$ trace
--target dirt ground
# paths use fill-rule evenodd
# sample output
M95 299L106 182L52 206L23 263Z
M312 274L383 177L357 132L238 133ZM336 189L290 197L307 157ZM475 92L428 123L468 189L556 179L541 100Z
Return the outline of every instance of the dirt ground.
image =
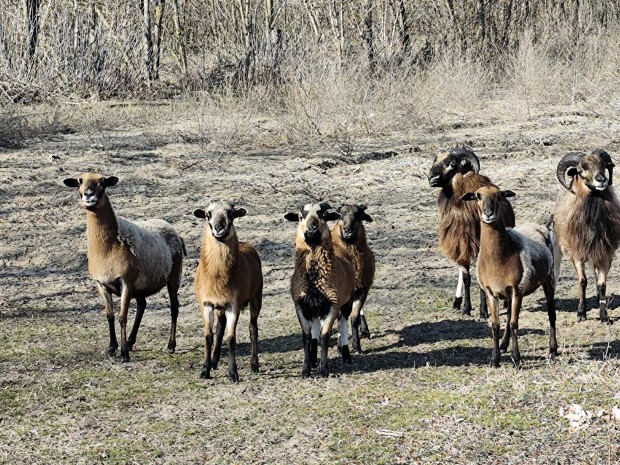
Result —
M554 361L547 358L548 326L542 290L525 299L519 339L525 366L517 372L506 354L499 369L489 368L491 341L487 322L456 314L450 309L457 275L456 267L438 253L436 194L425 179L434 154L441 147L468 143L481 158L481 172L518 194L513 204L518 222L544 222L561 191L554 174L558 159L568 150L605 147L617 161L620 151L619 122L603 121L594 114L559 111L520 122L467 122L383 138L355 139L347 151L328 143L302 147L265 141L277 122L256 118L248 142L229 144L224 150L183 130L186 121L170 119L160 126L105 129L90 133L69 131L29 140L23 148L0 151L0 463L376 463L509 463L620 464L620 422L614 421L611 408L620 405L620 324L600 325L591 309L588 322L576 324L576 277L569 262L564 261L557 294L559 355ZM288 290L292 269L295 226L282 218L285 212L316 197L337 204L347 202L365 203L374 220L366 229L378 262L375 282L365 309L373 338L362 341L365 353L354 357L352 366L343 365L334 347L330 351L330 378L301 380L302 339ZM176 354L165 353L170 313L165 292L151 298L129 364L105 356L108 332L101 302L86 271L86 220L76 193L61 183L89 169L120 177L121 182L108 192L117 213L131 219L164 218L176 227L187 243ZM212 198L229 199L246 208L249 214L236 222L239 237L255 245L261 256L265 281L263 308L259 321L260 374L250 374L248 314L242 316L238 331L240 384L230 384L224 368L217 369L213 380L199 380L203 337L192 285L204 226L191 213ZM620 275L615 261L608 282L612 320L620 318ZM561 413L577 403L592 415L572 425ZM473 291L476 312L478 292Z

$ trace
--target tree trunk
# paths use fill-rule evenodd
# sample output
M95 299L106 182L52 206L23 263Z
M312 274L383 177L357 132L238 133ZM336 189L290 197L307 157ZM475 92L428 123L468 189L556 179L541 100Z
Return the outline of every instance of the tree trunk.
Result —
M172 0L173 8L173 19L175 30L175 35L179 50L179 61L182 73L187 75L187 60L184 37L183 36L178 3L178 0Z
M31 59L35 54L37 45L39 30L39 12L40 0L26 0L26 6L28 22L28 54Z
M153 51L153 71L152 78L155 80L159 78L159 70L161 51L161 42L163 30L162 26L165 6L165 0L156 0L154 17L155 23L155 37Z
M143 18L143 27L144 59L146 78L150 86L153 76L153 46L151 30L150 4L150 0L140 0L140 5Z
M366 10L364 24L364 29L363 38L366 44L369 67L371 76L374 76L376 71L376 53L374 45L373 16L374 5L373 0L366 0Z

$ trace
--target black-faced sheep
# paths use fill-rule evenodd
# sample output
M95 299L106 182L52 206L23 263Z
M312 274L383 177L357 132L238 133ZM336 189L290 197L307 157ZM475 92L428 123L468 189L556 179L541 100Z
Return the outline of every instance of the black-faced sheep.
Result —
M199 209L194 212L195 217L206 219L206 225L202 243L200 260L195 277L195 291L204 324L205 343L204 362L200 377L211 378L211 368L216 369L219 362L222 341L225 333L227 338L229 359L228 370L230 379L235 383L239 380L235 354L236 346L236 328L240 312L249 304L250 310L251 370L255 373L259 371L258 350L258 329L257 322L262 303L263 278L260 258L255 249L248 243L239 241L233 221L246 215L246 209L236 208L230 202L211 202L205 210ZM215 342L213 332L214 325L216 329Z
M340 336L339 345L344 363L352 363L348 343L348 317L351 311L351 299L354 289L354 270L350 262L342 256L341 249L335 250L327 222L340 219L340 214L332 210L328 203L318 204L307 204L297 212L285 214L285 219L298 222L298 226L295 241L295 263L290 290L303 335L304 359L302 374L304 378L310 376L311 366L315 364L317 357L317 345L320 338L321 354L319 373L321 377L328 377L328 345L332 326L338 318L340 322Z
M117 185L118 177L106 177L96 173L85 173L77 179L71 178L63 180L68 187L78 188L81 202L87 213L88 269L104 302L109 327L110 339L108 355L113 356L118 346L115 331L112 295L121 296L119 320L121 329L121 361L129 362L129 351L133 348L146 304L146 299L166 286L170 297L171 313L171 328L167 351L174 353L176 345L176 325L179 307L178 294L182 272L182 260L185 250L183 241L174 228L164 220L155 219L133 222L116 215L106 192L106 188ZM132 297L137 301L137 313L129 338L126 337L126 326L129 307Z
M461 200L463 195L485 186L495 186L488 177L478 174L480 166L477 156L470 150L463 148L456 148L446 152L442 152L437 155L429 172L428 179L431 187L440 187L437 203L440 216L440 222L438 231L440 251L459 266L459 280L453 307L458 310L463 302L463 293L465 300L462 311L466 315L471 314L471 305L470 286L471 282L470 267L475 260L479 250L480 224L480 215L475 205ZM500 203L500 215L507 228L515 225L514 213L510 204L503 199ZM481 288L480 299L480 318L487 318L488 314L484 293Z
M355 279L354 290L352 300L351 319L353 346L354 352L361 353L360 334L370 337L370 334L363 311L363 307L374 279L375 269L375 257L367 242L365 228L363 222L373 222L372 218L366 212L367 207L363 205L346 205L338 207L337 211L341 216L331 230L332 240L336 248L342 248L343 254L353 266Z
M502 191L495 187L482 187L475 192L465 194L461 199L477 206L481 220L480 248L477 264L478 279L485 292L491 314L491 322L493 342L492 362L494 366L499 366L500 355L499 350L507 350L509 334L512 336L512 360L518 368L521 359L518 344L518 320L523 297L530 294L542 285L545 294L550 328L550 354L557 353L555 301L554 295L555 285L554 262L561 256L553 233L546 226L530 225L521 225L508 230L500 213L507 198L516 196L512 191ZM506 328L501 344L499 342L499 299L510 302Z
M588 261L593 264L597 281L597 300L599 308L599 317L602 322L611 322L607 312L606 283L609 270L616 250L620 244L620 204L612 187L613 169L614 165L609 154L598 148L590 155L580 152L570 152L561 159L557 167L557 177L562 186L569 191L559 200L554 213L554 227L562 252L569 256L576 270L579 284L579 302L577 312L579 322L586 319L585 297L587 282L585 266ZM567 185L566 179L567 175L570 179Z

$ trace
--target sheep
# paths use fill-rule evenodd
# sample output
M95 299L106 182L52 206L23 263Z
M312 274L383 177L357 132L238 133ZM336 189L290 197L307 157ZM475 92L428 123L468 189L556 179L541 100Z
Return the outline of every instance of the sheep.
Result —
M620 205L612 186L614 165L609 154L601 149L596 149L590 156L582 152L570 152L563 157L558 164L556 172L560 184L568 191L557 203L554 213L554 227L562 252L570 257L577 273L579 286L579 301L577 311L578 322L586 319L585 297L587 282L585 266L588 261L592 261L597 281L597 297L600 321L612 324L607 312L606 287L607 276L616 250L620 244ZM571 178L567 185L566 179L567 175Z
M286 213L285 218L290 221L298 222L295 244L296 249L294 270L291 280L290 291L303 334L304 360L302 372L303 379L310 376L311 366L316 364L318 341L320 337L321 355L319 370L320 377L328 377L328 346L331 330L335 321L339 318L340 328L339 346L344 363L351 363L351 357L348 345L348 318L351 312L355 280L353 266L342 254L342 249L334 247L327 222L339 220L342 216L332 209L327 202L315 204L307 204L297 212Z
M342 216L334 225L331 231L332 240L335 247L341 247L344 255L353 266L355 279L354 293L352 299L351 324L352 328L353 352L362 353L360 342L360 328L362 334L370 338L370 334L363 311L363 307L374 278L375 270L375 257L367 243L365 229L363 221L372 222L372 218L366 212L367 207L363 205L345 205L338 207L337 212Z
M254 374L259 372L258 350L258 319L262 304L263 278L260 258L256 250L248 243L239 241L233 221L246 215L246 209L236 208L232 203L224 201L211 201L205 210L198 209L193 212L197 218L206 219L206 224L202 242L200 260L195 276L195 292L204 324L205 345L203 366L199 377L206 379L211 378L211 369L216 369L219 362L222 340L226 332L228 348L228 374L232 382L238 382L239 378L236 361L236 328L240 313L249 304L250 309L251 369ZM213 332L215 326L215 342Z
M437 201L440 218L438 233L440 252L459 266L459 279L452 308L459 310L463 301L463 293L465 298L462 314L471 315L471 307L470 287L471 283L470 266L475 260L479 250L480 216L475 206L460 200L463 195L485 186L495 186L488 177L479 174L480 163L476 155L470 150L457 147L447 152L441 151L434 160L428 176L430 187L441 187ZM500 200L500 215L508 228L515 225L514 213L509 202ZM484 291L480 289L480 318L487 319L488 313Z
M552 356L557 354L555 298L554 298L556 278L554 263L560 259L560 251L549 223L545 226L526 224L508 230L501 214L505 200L514 197L515 193L508 190L503 191L494 186L487 186L465 194L461 198L464 202L473 201L471 205L477 206L480 216L480 247L477 263L478 280L485 292L488 305L491 311L491 322L493 342L492 363L495 367L499 366L500 355L499 350L507 351L510 334L512 338L512 359L516 367L520 366L521 359L518 344L518 320L523 298L542 286L545 294L550 328L549 350ZM506 328L500 345L499 341L499 299L503 299L510 307L508 314Z
M106 188L114 186L120 181L116 176L105 177L99 173L87 172L78 177L63 180L66 186L78 189L82 206L86 209L88 246L88 272L95 281L98 291L103 300L109 327L110 340L107 354L113 357L118 347L115 329L112 295L120 296L121 362L129 362L129 351L133 349L146 305L146 298L156 293L166 285L170 300L171 322L168 352L174 353L176 345L176 326L179 308L178 291L181 283L183 257L186 253L183 240L168 222L158 219L133 222L116 215L106 192ZM131 298L136 300L137 312L129 338L126 337L126 325Z

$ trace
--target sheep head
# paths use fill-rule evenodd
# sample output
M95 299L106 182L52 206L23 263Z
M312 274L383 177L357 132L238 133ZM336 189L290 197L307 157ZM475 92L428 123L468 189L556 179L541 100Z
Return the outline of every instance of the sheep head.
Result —
M216 240L221 242L225 242L235 234L235 229L233 223L234 219L242 217L246 215L246 210L242 208L236 208L231 202L225 201L211 201L208 205L206 209L198 209L193 212L197 218L206 219L208 229Z
M362 223L363 221L372 222L372 218L366 213L367 206L363 205L345 205L338 207L337 212L342 216L338 221L340 235L345 242L354 242L359 235L363 227Z
M484 223L491 224L495 223L501 217L500 212L501 207L504 200L515 196L516 194L509 190L501 190L494 186L486 186L479 189L475 192L466 193L461 198L462 201L476 201L480 212L481 219Z
M285 214L285 218L290 221L298 222L298 231L297 236L310 246L318 246L330 239L330 231L326 221L334 221L340 219L341 215L325 202L315 204L307 204L300 208L298 212L290 212Z
M97 173L88 172L83 174L78 178L67 178L62 182L69 187L78 188L81 204L86 210L93 211L100 207L104 202L107 197L105 194L105 189L117 184L119 179L114 176L106 177Z
M572 192L572 186L577 177L581 179L587 188L592 191L603 191L612 185L613 171L614 164L611 159L610 155L602 149L595 149L592 154L588 155L583 152L568 152L560 161L557 167L556 174L559 181L563 187ZM566 183L566 176L570 177L570 182Z
M434 160L428 176L428 180L431 187L446 187L457 173L464 174L471 171L477 174L480 168L479 160L472 150L457 147L448 151L443 151L438 154Z

